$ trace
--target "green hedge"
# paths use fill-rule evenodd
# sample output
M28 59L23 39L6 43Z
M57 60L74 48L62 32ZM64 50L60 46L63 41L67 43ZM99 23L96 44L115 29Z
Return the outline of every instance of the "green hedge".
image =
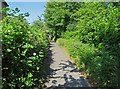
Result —
M25 88L26 89L31 89L36 88L34 87L40 88L43 81L43 74L44 68L43 63L46 56L46 51L48 47L48 42L46 33L40 29L37 29L37 28L33 26L29 26L28 22L26 20L23 15L19 15L17 16L10 16L3 19L0 25L0 26L2 29L2 49L3 54L2 61L3 65L2 69L3 77L3 89L14 89L16 88L21 89Z
M73 25L75 26L74 28L76 29L69 29L63 33L61 37L64 39L59 39L58 42L67 49L70 55L75 61L79 68L84 70L90 73L99 83L98 85L103 86L118 86L120 82L120 76L119 78L120 72L120 65L119 67L120 59L120 26L119 19L120 17L119 12L120 6L119 8L119 3L106 3L96 2L90 3L92 2L86 2L72 15L70 16L77 22ZM74 39L76 40L71 40Z
M102 86L117 86L118 84L118 77L117 72L118 68L117 63L119 62L115 61L115 59L116 57L109 54L110 53L104 50L99 50L99 49L94 47L94 45L86 44L83 43L79 41L77 41L73 39L74 40L70 39L72 40L64 39L61 38L57 40L57 42L60 46L65 47L73 61L74 61L78 68L79 69L87 72L92 76L96 79L95 80L99 82L97 85L101 87Z

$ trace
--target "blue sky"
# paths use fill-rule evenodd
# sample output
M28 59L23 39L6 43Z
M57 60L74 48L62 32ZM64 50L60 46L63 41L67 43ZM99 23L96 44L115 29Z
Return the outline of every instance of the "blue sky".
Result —
M6 0L8 4L9 6L9 8L13 9L18 8L20 11L20 13L24 13L29 12L30 15L31 16L27 17L28 22L31 23L35 20L39 18L37 17L40 16L44 13L45 9L46 2L8 2L10 0Z

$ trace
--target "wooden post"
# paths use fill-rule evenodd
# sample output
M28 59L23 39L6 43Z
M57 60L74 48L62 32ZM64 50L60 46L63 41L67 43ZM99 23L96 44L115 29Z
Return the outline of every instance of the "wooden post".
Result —
M1 9L4 8L8 7L8 5L5 0L1 0L0 2L1 6L0 4ZM2 12L4 13L0 12L0 20L4 18L6 16L6 12Z

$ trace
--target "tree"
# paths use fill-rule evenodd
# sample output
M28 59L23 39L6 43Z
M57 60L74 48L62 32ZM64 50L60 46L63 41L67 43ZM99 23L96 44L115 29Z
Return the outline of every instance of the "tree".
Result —
M44 23L43 22L39 20L34 20L36 21L33 21L32 25L39 29L42 29L44 27Z
M76 2L48 2L46 6L45 15L44 13L45 21L46 25L50 28L55 32L55 36L56 38L60 36L61 32L65 32L67 29L67 25L71 23L69 22L72 22L73 18L71 18L71 15L74 13L80 8L81 4Z

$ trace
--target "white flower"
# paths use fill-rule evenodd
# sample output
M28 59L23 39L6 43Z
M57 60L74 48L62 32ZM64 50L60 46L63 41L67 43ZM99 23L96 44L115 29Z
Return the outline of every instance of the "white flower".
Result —
M10 30L7 31L10 32Z
M33 53L34 57L36 54L37 53Z

